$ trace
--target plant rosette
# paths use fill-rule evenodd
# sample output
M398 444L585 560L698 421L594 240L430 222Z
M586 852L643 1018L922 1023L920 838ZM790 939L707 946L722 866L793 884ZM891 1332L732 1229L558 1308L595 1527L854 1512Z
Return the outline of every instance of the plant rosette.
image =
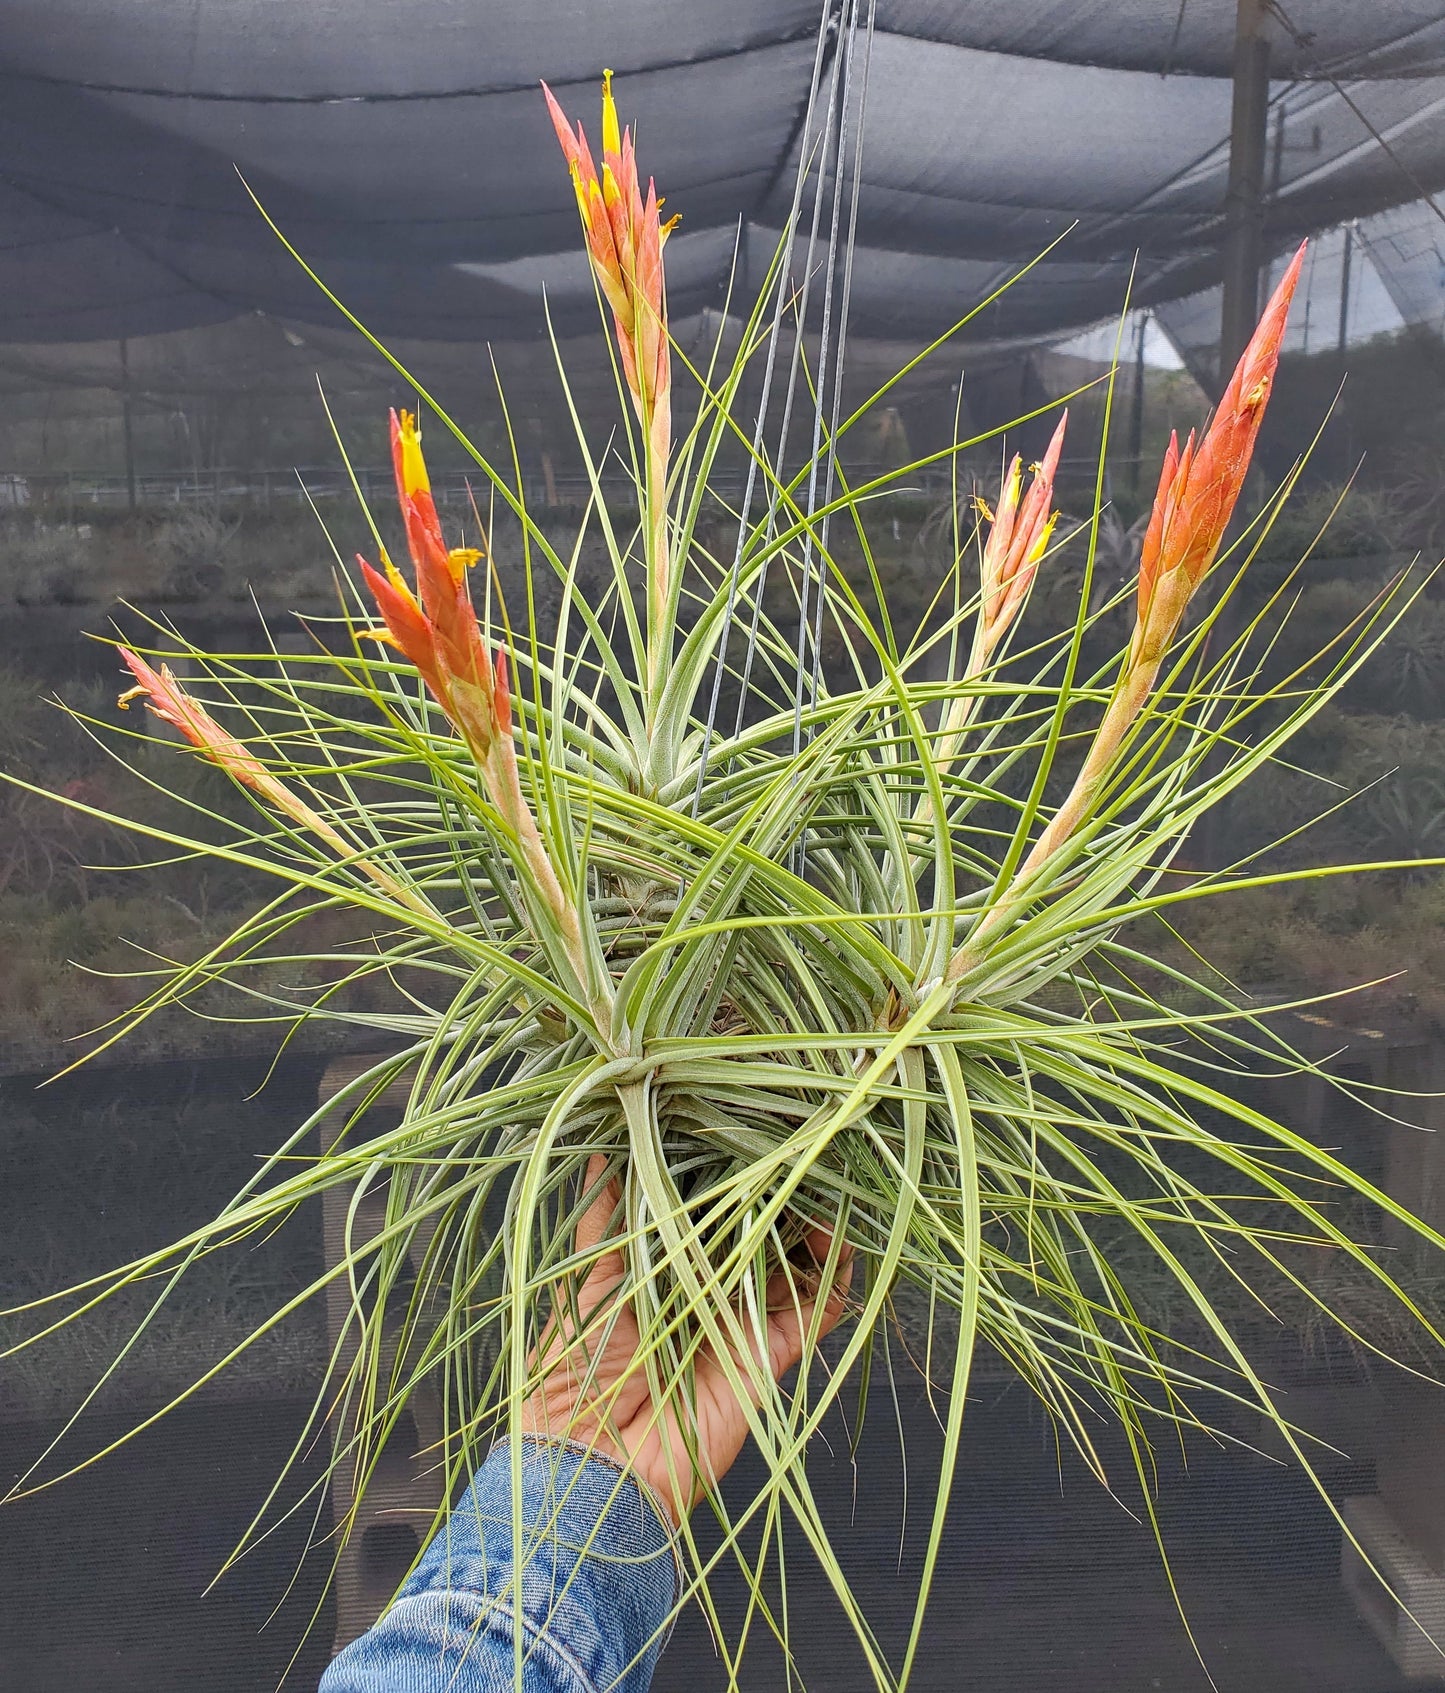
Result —
M142 1285L165 1297L205 1257L244 1245L328 1190L379 1194L385 1224L363 1232L354 1202L341 1256L245 1344L306 1300L339 1289L349 1322L296 1453L335 1419L333 1460L362 1494L419 1385L441 1384L446 1432L431 1456L450 1498L496 1433L517 1426L589 1265L610 1252L660 1411L685 1426L699 1359L722 1360L764 1462L753 1496L701 1490L760 1604L784 1518L809 1539L881 1689L905 1683L917 1655L979 1349L1016 1372L1102 1478L1092 1430L1102 1408L1126 1431L1151 1522L1153 1430L1210 1429L1213 1404L1256 1406L1307 1470L1309 1453L1208 1287L1221 1263L1245 1282L1282 1278L1329 1317L1328 1298L1295 1270L1299 1247L1348 1264L1440 1340L1375 1248L1372 1219L1392 1219L1433 1251L1441 1237L1332 1154L1230 1095L1229 1067L1314 1070L1220 978L1151 956L1146 933L1188 903L1281 878L1252 865L1173 872L1189 830L1242 783L1262 776L1408 611L1414 586L1396 582L1302 672L1268 683L1256 658L1264 614L1227 640L1219 615L1294 477L1225 545L1269 396L1302 250L1288 267L1207 427L1168 448L1144 542L1126 646L1102 648L1118 602L1090 607L1104 483L1101 452L1093 522L1059 540L1052 508L1065 416L1036 467L1014 461L957 542L924 625L896 630L871 565L870 504L918 471L912 464L813 504L817 461L789 466L751 448L761 510L746 505L723 557L710 552L704 500L722 458L749 442L743 381L775 337L793 249L784 239L753 310L699 369L669 340L661 204L607 85L598 158L548 93L615 357L621 411L608 445L575 431L592 493L580 536L562 551L530 512L514 468L490 462L425 392L427 426L450 434L519 531L525 594L552 578L556 618L507 619L481 519L451 532L433 497L416 418L394 413L390 431L406 558L375 542L309 657L207 655L176 639L120 650L142 701L252 802L246 823L205 814L205 839L146 824L160 851L212 855L274 878L276 896L202 957L165 967L105 1045L155 1011L226 983L243 1013L295 1026L331 1018L390 1048L273 1155L213 1222L85 1287L79 1308ZM828 1424L857 1431L899 1287L914 1287L949 1335L937 1400L945 1427L910 1640L889 1663L848 1584L807 1481L809 1441ZM1077 616L1062 632L1031 627L1029 594L1063 545L1083 550ZM798 1372L780 1385L766 1363L766 1315L782 1301L809 1313ZM1152 1328L1129 1284L1141 1261L1189 1314L1188 1345ZM337 908L365 917L368 941L319 957L303 945L307 920ZM829 664L802 651L776 610L813 594L826 617ZM682 1523L689 1592L706 1606L716 1556ZM579 1247L577 1226L605 1180L619 1196L605 1239ZM622 442L636 518L604 496L604 464ZM825 1343L819 1286L842 1286L848 1258L847 1318ZM35 1300L33 1346L67 1322L72 1305ZM348 1008L349 984L388 983L390 1010ZM378 1129L367 1106L404 1080L401 1121ZM315 991L283 989L285 963L326 966ZM584 542L606 556L606 590L580 582ZM742 1644L716 1625L730 1686ZM867 413L862 407L821 442L832 453ZM19 1493L71 1472L41 1463ZM694 400L675 416L674 366ZM846 531L863 568L831 544Z

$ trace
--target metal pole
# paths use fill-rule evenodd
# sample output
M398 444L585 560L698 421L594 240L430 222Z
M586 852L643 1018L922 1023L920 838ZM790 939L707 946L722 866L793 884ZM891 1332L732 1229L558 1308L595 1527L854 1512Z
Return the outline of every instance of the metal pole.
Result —
M121 401L124 457L128 504L128 508L133 512L137 507L137 493L133 435L133 426L127 339L122 337L119 341L119 356L121 379Z
M1266 27L1267 0L1237 0L1229 169L1225 203L1225 232L1222 256L1221 329L1216 394L1221 394L1256 325L1259 309L1259 283L1264 253L1265 171L1269 145L1269 40ZM1206 867L1221 864L1226 855L1224 807L1214 807L1206 814L1197 833L1199 858ZM1241 613L1238 598L1232 597L1220 606L1207 640L1210 657L1227 650L1239 633ZM1220 593L1228 574L1221 575L1213 592ZM1283 133L1278 137L1278 153L1283 159ZM1217 754L1206 768L1217 773Z
M1256 326L1259 308L1259 280L1264 248L1264 178L1268 139L1269 69L1270 47L1266 24L1267 0L1237 0L1229 170L1225 202L1220 352L1218 385L1221 390Z
M1351 282L1352 256L1354 241L1354 226L1348 223L1343 231L1342 266L1338 329L1338 351L1343 354L1346 350L1348 338Z
M1142 472L1142 457L1145 375L1145 344L1149 317L1147 312L1140 312L1137 325L1133 382L1129 423L1129 443L1130 485L1133 492L1138 493Z
M1269 195L1271 203L1278 197L1282 181L1283 159L1285 148L1285 135L1286 111L1282 101L1276 109L1274 116L1274 130L1269 187Z

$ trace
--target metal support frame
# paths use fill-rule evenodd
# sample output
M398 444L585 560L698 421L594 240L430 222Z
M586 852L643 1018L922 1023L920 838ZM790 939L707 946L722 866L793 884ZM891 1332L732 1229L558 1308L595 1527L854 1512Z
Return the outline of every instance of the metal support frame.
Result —
M1137 319L1133 378L1130 399L1128 442L1129 479L1131 491L1137 495L1141 487L1146 372L1145 349L1150 315L1148 311L1140 311Z
M1264 255L1265 171L1268 148L1268 123L1270 46L1266 0L1237 0L1237 12L1228 182L1225 200L1225 228L1218 387L1222 388L1252 333L1259 313L1259 279Z
M1355 227L1353 223L1347 223L1342 232L1341 278L1337 341L1338 351L1343 354L1347 350L1351 301L1352 263L1355 236Z

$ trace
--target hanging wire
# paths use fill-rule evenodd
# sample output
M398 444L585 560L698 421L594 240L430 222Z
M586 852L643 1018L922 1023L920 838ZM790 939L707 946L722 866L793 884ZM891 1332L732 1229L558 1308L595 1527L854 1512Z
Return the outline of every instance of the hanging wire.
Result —
M764 448L786 309L793 318L787 380L759 544L765 547L775 536L800 377L805 372L805 333L815 273L825 266L816 379L813 385L813 427L804 510L807 521L800 578L798 633L794 658L794 749L802 746L804 703L816 703L820 690L828 517L815 537L811 519L831 502L836 478L834 446L839 417L861 179L863 121L877 0L858 0L825 0L802 130L785 253L779 266L765 368L693 798L693 814L700 809L708 754L713 739L748 543L757 475ZM751 591L753 606L742 665L734 735L741 733L751 692L768 572L766 560ZM793 253L809 176L814 180L801 276L793 279ZM827 233L819 255L825 195L830 201ZM861 76L854 67L861 33L865 44ZM795 850L801 870L802 844Z
M843 369L849 323L863 152L863 125L874 35L876 0L869 0L862 71L857 102L857 122L853 150L848 227L842 253L843 272L838 320L837 345L825 460L824 511L819 533L819 574L814 629L811 698L815 706L820 696L822 681L821 668L825 573L837 461L836 448L843 389ZM839 172L846 153L846 144L839 154ZM818 409L821 416L821 389Z
M776 291L759 403L739 517L737 537L699 759L691 815L699 814L708 756L715 729L730 639L735 617L753 498L765 433L788 289L789 265L784 261L775 280ZM796 227L810 163L809 141L830 40L835 36L834 0L825 0L800 138L800 157L786 229L790 245ZM754 617L741 696L745 703L758 627ZM776 512L776 487L770 493L766 538L771 539ZM794 387L790 380L784 430ZM741 728L743 706L741 702L735 735ZM812 230L817 231L816 205Z
M829 386L832 332L845 178L844 163L847 143L853 50L856 44L858 0L848 0L844 50L839 54L841 93L836 109L837 132L833 150L833 180L817 365L813 390L812 433L805 506L807 522L803 540L796 647L792 749L795 757L803 743L802 720L805 696L812 669L806 659L810 634L810 601L814 590L815 556L819 604L824 598L826 564L820 549L815 549L812 520L818 509L818 491L824 456L824 418ZM827 455L831 461L831 438Z
M800 281L791 296L793 331L788 380L778 440L773 459L774 468L763 538L764 547L775 537L780 494L798 384L804 361L804 333L815 268L815 259L831 145L835 137L836 107L842 68L841 15L849 0L838 0L838 9L834 11L834 0L827 0L823 26L832 44L828 99L816 139L805 136L799 163L800 190L810 172L816 172L807 248ZM750 692L770 560L764 562L753 597L753 611L744 658L734 734L741 732ZM790 267L786 265L779 279L780 301L784 298ZM760 431L766 423L760 413Z
M860 81L856 125L852 125L854 60L859 26L860 0L851 0L846 25L846 45L842 56L842 96L839 103L826 275L820 327L802 564L794 689L793 753L796 757L804 742L804 706L815 706L821 691L824 620L827 592L829 515L836 470L836 437L840 411L861 170L864 102L871 56L876 0L869 0L863 73ZM846 238L841 231L850 138L853 155ZM806 837L803 833L794 847L794 871L801 876L806 868ZM821 506L825 513L815 542L813 519ZM838 294L836 340L834 345L835 290ZM824 432L825 406L829 414L826 436ZM821 503L818 498L820 473L823 485ZM813 624L809 629L810 598Z

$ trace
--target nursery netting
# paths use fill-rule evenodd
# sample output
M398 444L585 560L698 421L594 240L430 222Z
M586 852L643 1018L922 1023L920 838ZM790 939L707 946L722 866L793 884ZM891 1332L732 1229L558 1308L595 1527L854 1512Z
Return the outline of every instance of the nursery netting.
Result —
M736 247L744 296L762 273L789 205L814 57L818 0L741 0L723 7L638 0L615 4L322 0L294 9L253 0L9 0L0 48L0 341L65 343L155 334L263 311L295 322L333 323L334 314L256 216L236 170L335 289L379 333L465 342L539 334L541 282L564 329L593 309L570 196L535 83L546 76L571 108L588 113L605 63L684 224L669 252L673 318L721 306ZM1228 149L1235 0L1137 0L1064 6L1048 0L993 7L896 0L878 7L872 52L851 323L854 336L925 338L1059 236L1062 244L974 326L974 339L1030 338L1115 312L1137 251L1137 296L1147 302L1190 294L1217 280ZM1268 240L1277 250L1312 230L1423 200L1445 181L1445 26L1437 0L1301 0L1272 17ZM1413 301L1408 315L1439 316L1438 275L1421 292L1420 240L1433 253L1440 221L1434 212L1411 257L1380 240L1371 255Z

